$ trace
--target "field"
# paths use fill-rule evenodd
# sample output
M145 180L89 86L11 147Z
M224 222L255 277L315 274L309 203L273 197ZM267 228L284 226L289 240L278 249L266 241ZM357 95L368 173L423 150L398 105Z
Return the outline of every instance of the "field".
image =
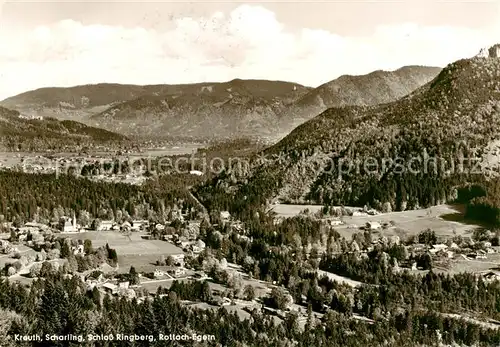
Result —
M321 205L299 205L279 204L275 204L277 205L273 205L272 210L276 213L278 217L282 217L287 218L295 216L299 214L303 211L307 209L310 211L308 212L314 213L321 210L324 207Z
M165 289L169 289L172 285L174 281L183 282L191 281L190 279L186 278L182 278L178 279L174 279L152 280L141 280L141 287L145 289L150 293L156 293L158 288L161 287Z
M332 273L321 270L317 270L319 278L320 277L322 277L326 275L331 281L334 281L340 283L346 284L352 287L358 287L362 285L363 285L363 283L358 281L353 280L349 278Z
M391 223L393 226L381 231L384 236L391 236L396 235L401 237L405 237L411 235L415 235L426 229L432 229L440 236L452 236L457 235L470 236L473 230L479 226L449 220L446 216L455 215L459 212L451 205L438 205L428 209L414 210L399 212L384 213L376 215L346 216L341 218L344 223L334 228L343 236L349 239L354 232L365 226L367 222ZM285 217L291 217L306 209L313 213L322 209L321 205L288 205L282 204L273 206L273 210L280 216Z
M453 221L445 220L442 216L456 213L457 212L451 205L438 205L429 209L387 213L371 216L362 216L344 217L343 220L347 225L337 227L338 231L345 236L352 234L353 227L358 227L365 226L367 222L391 223L395 226L382 231L382 235L389 236L396 235L402 237L412 235L416 235L422 231L428 229L434 230L438 236L451 237L455 235L470 236L477 226Z
M489 272L500 273L500 255L499 253L487 254L487 259L469 259L464 257L460 255L456 255L454 259L450 261L449 266L445 269L438 268L434 271L439 272L443 272L451 274L455 274L460 273L467 272L479 274L480 273L487 273Z
M183 254L181 249L170 243L158 240L147 240L142 238L146 233L132 233L128 236L115 231L103 231L99 232L74 233L60 234L64 236L79 240L91 239L94 248L104 246L107 244L117 252L119 265L122 270L126 270L131 266L139 266L145 264L152 264L163 254L166 258L168 255Z

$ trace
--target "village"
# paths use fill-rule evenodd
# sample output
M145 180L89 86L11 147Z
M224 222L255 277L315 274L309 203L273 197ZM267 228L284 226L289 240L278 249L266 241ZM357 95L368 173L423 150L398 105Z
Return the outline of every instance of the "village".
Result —
M174 221L164 224L140 220L131 220L120 223L110 220L94 220L87 225L78 224L76 217L62 217L58 223L45 224L32 222L17 226L5 221L1 226L4 233L0 235L0 266L3 276L27 285L38 278L42 278L55 271L62 270L69 276L77 275L85 282L89 291L97 290L102 296L109 295L142 301L157 294L160 288L170 289L174 282L192 281L207 282L211 293L209 302L199 303L183 301L183 303L195 307L216 308L223 306L244 318L249 316L248 310L264 306L253 299L270 294L271 285L251 278L241 270L240 266L223 261L219 261L212 256L204 255L204 264L195 268L191 265L206 249L205 243L198 237L201 221L184 221L185 216L178 211L173 213ZM236 228L241 228L241 224L230 222L230 213L222 212L221 219ZM209 277L209 273L214 271L225 273L223 281ZM243 300L251 295L252 300Z
M97 291L103 296L108 295L141 301L162 293L176 283L189 282L206 283L209 294L204 300L188 301L184 299L183 304L192 307L211 309L222 307L237 314L243 319L250 317L250 312L255 309L271 314L278 323L284 319L287 311L297 312L302 327L307 318L307 306L294 302L285 288L254 278L238 265L216 257L213 250L208 250L199 235L204 220L191 220L179 210L174 210L169 221L162 223L153 223L147 220L89 220L85 226L77 222L75 215L69 217L63 216L58 223L43 224L34 222L21 225L5 222L1 225L3 232L0 242L0 267L4 276L27 285L37 278L42 278L52 272L62 269L68 276L77 275L84 281L89 291ZM361 258L365 257L376 248L397 246L404 254L399 263L392 264L393 271L408 271L417 275L427 273L431 268L437 272L459 273L465 270L473 272L487 282L500 278L500 271L496 268L500 258L499 236L483 229L477 229L468 236L458 226L450 228L449 235L427 230L409 236L403 229L404 223L397 219L397 213L382 213L358 209L345 215L333 216L318 213L311 215L310 211L301 211L301 214L320 219L327 230L335 230L344 235L350 235L351 240L339 247L339 253L351 253ZM232 218L229 212L223 210L220 214L221 225L215 225L218 230L228 230L242 238L247 238L244 224ZM319 277L325 276L334 281L356 288L364 283L315 267ZM269 297L274 295L284 296L285 305L279 309L265 305ZM306 252L310 258L316 253L318 264L325 250L311 245ZM284 218L277 213L276 223L281 223ZM370 243L360 240L369 236ZM325 313L315 312L318 319ZM368 318L355 316L354 318L366 320ZM422 214L423 219L430 217Z
M143 164L140 156L128 156L124 153L119 153L96 154L90 155L77 155L69 153L65 154L44 155L40 154L36 155L11 154L5 158L0 155L0 170L9 170L26 173L35 174L69 174L81 177L85 177L94 181L140 185L148 179L146 174L147 168ZM125 162L129 162L134 163L132 167L124 165Z

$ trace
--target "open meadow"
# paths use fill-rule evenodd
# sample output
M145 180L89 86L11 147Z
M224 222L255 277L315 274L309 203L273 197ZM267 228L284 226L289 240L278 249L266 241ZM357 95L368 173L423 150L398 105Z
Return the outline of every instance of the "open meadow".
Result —
M443 216L454 214L458 212L452 206L448 205L438 205L428 209L412 210L400 212L383 213L374 216L370 215L343 217L344 225L336 227L342 236L348 237L356 227L363 227L369 222L377 222L381 224L389 223L393 226L381 231L382 236L391 236L396 235L402 237L416 235L422 231L429 229L435 231L436 235L444 237L453 237L454 235L471 236L473 232L478 226L447 220Z
M82 233L69 233L61 234L67 237L83 240L90 239L94 248L104 246L107 244L117 252L119 265L122 270L128 269L131 266L139 266L145 264L153 264L162 254L166 257L170 255L183 254L181 249L170 243L159 240L149 240L141 238L147 234L143 233L132 233L128 236L117 231L93 231Z
M302 205L280 204L276 204L271 207L271 210L275 212L278 217L289 218L298 215L302 212L307 209L311 213L315 213L321 210L324 207L321 205Z
M404 237L415 235L427 229L434 230L438 236L451 237L455 235L470 236L478 226L451 220L445 216L451 216L459 213L452 205L438 205L428 209L412 210L400 212L381 213L376 215L344 216L340 218L344 224L334 227L343 237L350 239L351 235L369 222L377 222L381 224L388 223L393 226L378 231L383 236L395 236ZM280 204L272 206L272 210L276 212L278 217L292 217L307 209L310 213L314 213L322 209L322 205L294 205Z

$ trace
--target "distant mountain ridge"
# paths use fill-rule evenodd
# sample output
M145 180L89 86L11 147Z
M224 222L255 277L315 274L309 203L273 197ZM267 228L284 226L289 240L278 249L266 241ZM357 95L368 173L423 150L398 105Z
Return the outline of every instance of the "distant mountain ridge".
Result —
M348 105L372 105L396 100L425 84L439 73L440 68L409 66L391 72L377 71L363 76L343 76L314 89L296 83L277 81L237 79L221 83L202 83L178 85L150 85L146 86L111 84L86 85L67 88L44 88L18 95L2 101L0 105L21 111L25 114L76 120L95 127L100 127L126 135L141 138L181 137L213 139L241 137L255 137L273 140L281 138L298 125L322 112L327 108Z
M32 151L52 149L60 149L68 147L85 147L99 145L111 145L129 142L128 138L122 135L102 129L91 127L75 121L67 120L60 121L54 118L32 119L22 116L18 111L10 110L0 106L0 148L8 150L28 150Z
M157 85L143 86L108 84L91 85L68 88L44 88L18 95L4 100L0 104L26 113L68 119L79 120L87 124L102 127L128 135L143 137L173 136L212 137L232 137L238 135L258 135L272 133L276 114L311 89L295 83L276 81L236 79L225 83L202 83L178 85Z
M226 83L194 85L190 88L175 94L149 95L116 105L100 113L90 117L92 123L105 128L112 127L122 133L140 136L183 136L215 138L222 138L262 136L272 136L276 130L275 126L278 113L307 92L308 88L293 83L258 80L241 80L237 79Z
M387 103L397 100L403 97L424 85L436 77L442 69L438 67L416 66L406 66L394 71L386 71L378 70L365 75L345 75L324 84L310 91L298 100L285 111L281 118L281 127L290 131L297 126L329 108L347 106L366 106Z

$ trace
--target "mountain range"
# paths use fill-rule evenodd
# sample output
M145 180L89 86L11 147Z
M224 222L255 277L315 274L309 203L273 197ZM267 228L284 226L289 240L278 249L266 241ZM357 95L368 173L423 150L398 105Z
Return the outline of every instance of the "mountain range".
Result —
M240 198L248 202L262 203L274 201L293 203L317 203L327 205L367 205L384 210L401 210L429 206L454 200L457 196L457 188L472 182L477 178L497 176L499 171L500 141L500 59L495 56L481 56L470 59L463 59L450 64L431 81L397 101L373 106L346 106L329 108L321 114L299 126L279 142L265 150L254 163L252 168L241 177L236 179L237 173L232 173L230 181L222 176L215 186L232 194L235 200Z
M183 137L214 139L241 137L256 137L274 140L281 138L298 125L330 107L349 105L372 105L396 100L426 83L437 75L441 69L432 67L408 66L392 72L378 71L363 76L344 76L313 89L299 84L279 81L251 80L238 79L223 83L206 83L175 85L151 85L147 86L108 84L87 85L68 88L44 88L20 94L0 102L2 106L17 110L24 114L75 120L137 138L162 138Z
M394 101L403 97L432 80L442 69L437 67L415 66L406 66L394 71L386 71L378 70L368 74L359 76L345 75L311 90L283 112L281 128L289 130L287 133L300 124L318 115L327 109L333 107L375 105Z

